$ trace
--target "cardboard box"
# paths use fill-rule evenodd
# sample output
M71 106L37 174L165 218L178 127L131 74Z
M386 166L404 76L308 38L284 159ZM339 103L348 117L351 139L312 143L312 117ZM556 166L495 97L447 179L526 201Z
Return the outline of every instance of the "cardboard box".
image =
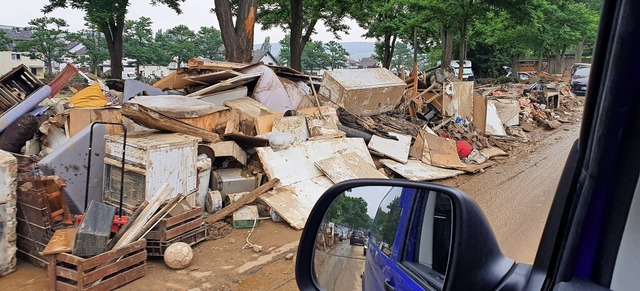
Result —
M103 108L71 108L68 121L68 128L69 136L72 137L86 127L91 125L94 122L102 121L103 122L109 122L122 123L122 116L119 108L109 107ZM120 126L106 126L108 134L120 134L124 132Z

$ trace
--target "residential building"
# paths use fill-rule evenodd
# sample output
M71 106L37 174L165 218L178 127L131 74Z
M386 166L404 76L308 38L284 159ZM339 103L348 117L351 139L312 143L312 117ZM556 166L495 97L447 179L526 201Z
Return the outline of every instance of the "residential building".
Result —
M31 38L32 32L29 30L23 28L10 26L0 25L0 30L4 32L6 37L12 40L12 41L7 48L3 48L0 52L0 75L4 74L17 66L23 64L29 68L33 74L39 77L44 77L44 62L40 60L30 58L26 52L16 52L12 50L18 42L28 40Z
M362 58L359 63L358 66L359 69L366 68L376 68L381 67L381 63L379 60L369 57L371 58Z
M252 53L252 59L251 63L253 64L255 63L262 62L266 65L279 65L279 64L276 58L272 55L270 51L256 50L255 49Z

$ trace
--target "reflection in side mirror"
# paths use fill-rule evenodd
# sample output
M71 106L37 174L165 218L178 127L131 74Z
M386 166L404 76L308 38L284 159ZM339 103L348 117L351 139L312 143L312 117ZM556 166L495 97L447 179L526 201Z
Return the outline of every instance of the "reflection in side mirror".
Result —
M327 290L373 290L435 289L442 289L450 260L453 223L453 212L451 199L445 194L423 189L387 186L362 186L350 189L337 196L327 210L317 233L314 256L314 266L317 280L321 287Z

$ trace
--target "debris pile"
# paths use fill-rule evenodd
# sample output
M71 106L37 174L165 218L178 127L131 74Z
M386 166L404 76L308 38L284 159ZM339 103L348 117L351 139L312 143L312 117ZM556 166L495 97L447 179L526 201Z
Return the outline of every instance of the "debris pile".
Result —
M151 86L134 80L106 81L72 69L47 86L34 81L27 86L5 91L0 78L0 96L9 100L0 119L11 116L0 135L0 149L11 152L22 162L18 176L18 226L18 250L24 256L30 257L58 273L72 261L92 279L81 282L65 276L53 276L51 284L117 287L144 275L144 262L147 256L162 256L171 245L182 242L192 246L202 241L222 238L235 228L251 229L244 246L259 253L263 247L250 242L251 233L265 219L286 223L295 229L302 229L314 204L326 189L339 182L359 178L402 178L414 181L439 180L467 173L478 173L502 160L514 146L531 141L530 135L542 128L553 129L564 123L577 121L582 101L571 93L565 84L541 74L537 83L490 87L448 79L439 74L431 80L401 79L384 68L327 71L322 79L311 77L289 68L191 59L186 68L180 68ZM57 92L65 88L74 94L68 99L37 92L48 87ZM86 78L87 84L67 84L76 73ZM17 135L23 138L7 144L4 135ZM106 276L122 276L135 272L117 283ZM88 265L111 272L90 273ZM16 69L6 78L29 73ZM28 209L39 209L39 213L27 215ZM21 106L32 98L38 103ZM34 228L42 235L32 236Z

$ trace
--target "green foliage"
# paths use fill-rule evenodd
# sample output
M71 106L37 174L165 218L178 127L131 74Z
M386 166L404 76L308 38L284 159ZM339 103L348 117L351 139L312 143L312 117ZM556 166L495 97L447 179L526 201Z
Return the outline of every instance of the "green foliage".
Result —
M308 71L312 72L317 69L340 68L345 67L349 55L348 53L341 44L335 41L331 41L325 44L321 41L310 41L303 50L301 59L302 65L302 69ZM286 65L290 63L290 38L287 34L279 43L281 47L278 57L281 64Z
M333 222L337 224L346 226L352 229L367 229L371 226L372 218L367 213L367 203L362 197L350 197L343 194L340 195L334 200L329 208L325 217L325 221L329 222Z
M5 32L0 30L0 51L3 51L8 50L9 46L12 42L12 41L10 38L6 37L6 33Z
M199 55L199 52L196 38L196 34L185 25L179 25L166 31L163 38L164 42L158 44L171 55L172 59L177 59L178 67L181 67L182 64L190 59Z
M198 55L208 59L217 60L224 60L224 51L222 48L223 44L220 30L214 27L201 27L196 36L195 40L198 51Z
M272 28L279 27L288 32L290 36L294 36L293 42L289 41L289 54L288 63L295 68L303 62L302 55L305 47L315 32L315 26L320 20L324 23L328 31L334 34L335 39L340 39L339 32L343 32L348 33L349 26L344 23L345 15L348 9L347 1L331 0L300 0L296 1L262 0L257 15L257 22L261 23L263 29L267 30ZM302 10L292 10L292 3L299 5L302 3Z
M153 33L151 29L152 22L150 18L146 17L141 17L137 20L125 20L124 41L124 57L132 59L129 65L135 65L136 67L153 64L158 60L159 53L157 53L165 50L159 50L154 40Z
M109 52L112 69L112 77L121 79L122 71L123 37L125 22L125 18L129 4L129 0L49 0L49 4L44 6L42 10L45 14L59 8L69 8L81 10L86 13L85 20L96 26L96 28L104 34ZM151 5L165 4L179 14L182 12L179 5L186 0L150 0Z
M87 28L78 32L79 33L72 34L72 39L81 43L87 49L86 55L74 56L77 62L89 64L90 68L94 71L96 71L99 65L110 58L106 45L106 41L103 34L98 31L93 25L86 23L85 25Z
M337 42L332 40L324 45L327 54L328 60L328 66L332 69L337 68L341 68L345 67L348 60L349 54L346 50L341 44Z
M52 74L52 62L61 62L68 52L65 37L70 33L64 28L68 26L65 20L59 18L47 17L41 17L29 21L29 28L32 32L32 36L30 40L22 41L18 42L13 50L28 53L30 58L42 60L46 65L48 74Z
M398 227L400 215L402 210L399 206L399 202L400 196L396 196L386 207L382 207L378 208L373 225L373 237L376 241L374 242L377 244L383 243L387 244L390 249L393 244L395 238L395 234Z

